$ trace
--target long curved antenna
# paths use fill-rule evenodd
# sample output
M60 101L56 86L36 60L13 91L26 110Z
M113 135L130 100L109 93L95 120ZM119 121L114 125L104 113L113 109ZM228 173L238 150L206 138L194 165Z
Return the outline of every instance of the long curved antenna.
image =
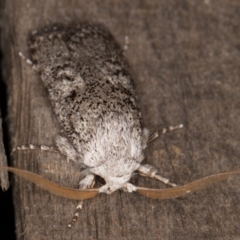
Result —
M240 174L240 170L236 170L238 171L230 171L216 174L208 176L185 185L173 188L167 189L153 189L149 188L137 187L137 192L145 196L156 199L170 199L180 197L201 189L206 187L214 183L225 179L232 176Z
M240 175L240 170L235 171L231 171L220 173L214 174L195 181L186 185L168 189L154 189L150 188L136 187L136 192L148 197L156 199L170 199L180 197L196 191L206 187L212 184L223 180L229 177L236 175ZM5 169L25 179L34 183L40 187L56 195L70 199L78 200L82 200L94 197L99 193L99 189L88 189L82 190L72 189L60 186L36 174L23 170L16 168L1 166L0 168Z
M1 166L0 168L8 170L8 171L13 173L22 178L36 184L37 185L43 189L48 191L56 195L70 199L78 200L82 200L94 197L99 193L98 189L87 189L85 190L73 189L60 186L38 175L21 169L10 167Z

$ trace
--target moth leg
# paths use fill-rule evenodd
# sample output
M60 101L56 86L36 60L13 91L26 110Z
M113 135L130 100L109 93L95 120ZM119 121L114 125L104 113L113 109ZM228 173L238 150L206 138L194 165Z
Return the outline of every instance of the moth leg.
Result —
M11 156L14 152L19 151L34 150L40 150L47 151L58 152L58 151L55 147L49 146L41 145L27 144L29 145L24 145L18 146L14 148L13 149L11 153Z
M123 49L123 54L125 55L127 52L129 45L129 37L126 35L124 39L124 44L125 42Z
M94 186L95 182L95 175L91 174L88 174L85 178L80 181L79 185L79 189L85 189L92 188ZM76 222L78 218L83 205L83 200L79 202L75 210L75 212L70 223L69 222L68 226L70 229Z
M69 142L70 141L66 140L68 139L61 136L58 136L56 139L56 144L59 151L59 152L67 157L67 162L71 161L69 160L76 161L77 159L77 158L79 155L74 148Z
M158 170L154 167L150 165L146 164L142 165L137 169L137 170L140 175L146 177L154 178L162 182L167 185L169 185L173 187L176 187L177 185L169 181L169 179L165 178L158 174Z
M17 53L19 54L20 58L26 62L27 64L31 66L33 70L37 70L36 67L30 59L26 58L26 56L21 52Z
M183 128L183 124L181 124L174 126L170 126L166 128L162 128L161 130L151 133L148 138L148 143L152 142L154 140L162 135L164 135L166 133L176 130Z
M128 192L131 193L136 191L137 189L137 187L130 183L126 183L122 188L122 189L124 192Z

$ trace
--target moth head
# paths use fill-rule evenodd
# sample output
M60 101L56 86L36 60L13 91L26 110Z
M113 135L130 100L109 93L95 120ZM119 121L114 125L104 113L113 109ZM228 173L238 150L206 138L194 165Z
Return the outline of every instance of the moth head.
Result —
M104 178L106 184L99 189L99 192L106 193L106 194L110 194L119 189L123 188L128 182L132 175L132 173L128 174L127 174L115 177L111 176L108 176Z

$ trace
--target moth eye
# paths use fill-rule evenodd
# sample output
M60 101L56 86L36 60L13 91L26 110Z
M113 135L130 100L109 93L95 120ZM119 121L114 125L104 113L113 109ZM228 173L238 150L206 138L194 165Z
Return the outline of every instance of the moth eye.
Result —
M98 182L99 181L101 185L105 185L106 183L106 182L102 177L98 176L97 177Z

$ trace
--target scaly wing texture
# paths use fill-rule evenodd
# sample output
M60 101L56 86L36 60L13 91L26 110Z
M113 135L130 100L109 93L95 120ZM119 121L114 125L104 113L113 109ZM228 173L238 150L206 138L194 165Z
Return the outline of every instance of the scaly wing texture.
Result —
M85 150L86 143L92 140L101 119L112 118L117 118L118 114L122 116L130 127L140 135L141 133L140 113L136 105L136 101L128 65L119 46L108 31L102 25L93 25L88 23L84 23L72 28L59 27L48 31L48 30L34 34L30 40L30 49L34 63L41 74L41 79L48 90L50 99L57 117L63 128L63 132L76 149L80 152Z

